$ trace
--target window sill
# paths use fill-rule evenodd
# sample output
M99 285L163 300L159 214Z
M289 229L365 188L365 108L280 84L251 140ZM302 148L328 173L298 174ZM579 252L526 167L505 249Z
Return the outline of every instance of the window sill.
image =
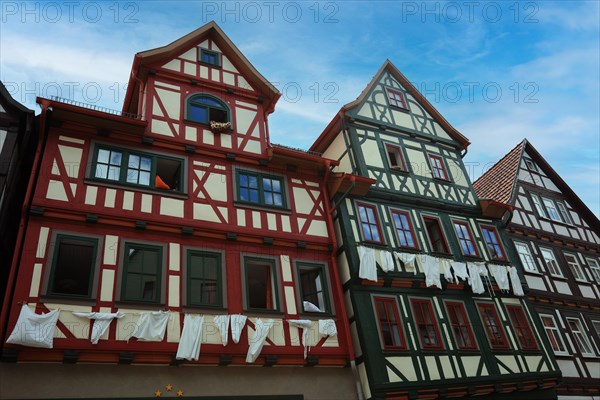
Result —
M210 123L206 123L185 118L184 117L184 122L191 124L200 126L207 130L211 131L214 134L219 134L224 133L229 134L234 133L234 129L233 124L231 121L226 121L232 123L231 127L221 132L214 132L211 130Z
M553 223L561 225L565 227L574 228L575 230L576 226L562 221L552 219L544 216L540 216L539 219L542 220L546 222Z
M486 260L483 258L478 256L464 255L463 253L463 257L464 261L479 262L483 262Z
M118 308L134 309L138 309L150 311L167 311L165 303L148 303L132 301L115 301L114 306Z
M302 311L304 312L299 312L298 315L300 319L312 320L329 319L336 319L334 314L328 312L324 313L312 312L308 312Z
M244 315L245 315L250 318L255 317L259 318L262 317L275 317L282 318L286 315L283 311L275 310L244 310Z
M522 271L526 274L528 274L538 276L543 276L544 274L542 272L538 271L532 271L525 269Z
M432 252L428 254L434 257L450 259L450 260L454 260L454 256L453 255L449 253Z
M418 254L420 253L420 249L419 248L405 247L399 247L394 250L394 251L410 253L414 254Z
M224 307L194 306L195 305L182 305L182 312L187 313L193 313L212 314L216 315L221 314L226 314L228 311L228 309Z
M454 183L451 180L439 178L437 177L432 177L432 178L435 182L443 184L451 185Z
M366 247L370 247L381 250L387 250L388 248L387 244L380 242L368 241L364 240L358 243L358 245L361 245Z
M205 62L198 60L198 64L209 67L213 68L222 69L222 65L218 64L213 64Z
M401 175L403 175L407 176L411 173L409 171L400 167L398 167L390 166L389 170L393 173Z
M39 297L39 303L63 304L75 305L88 306L92 306L92 307L96 305L97 301L96 299L86 299L71 297L62 296L54 295L43 295Z
M409 112L410 114L410 110L407 108L400 107L391 105L389 107L392 109L399 111L401 111L408 114Z
M487 262L496 264L501 265L509 266L512 264L506 259L489 259Z
M90 185L96 185L123 190L130 190L145 193L181 199L188 199L189 197L187 193L164 190L158 189L148 188L120 183L112 183L91 178L85 178L83 183Z
M578 283L585 284L591 284L593 283L586 280L576 279L574 280Z
M277 212L283 214L287 214L292 215L292 210L288 208L284 207L271 206L244 202L237 200L234 201L234 206L242 208L252 209L260 211L264 211Z
M563 281L568 281L568 279L564 276L562 276L550 274L550 275L553 279L557 279Z

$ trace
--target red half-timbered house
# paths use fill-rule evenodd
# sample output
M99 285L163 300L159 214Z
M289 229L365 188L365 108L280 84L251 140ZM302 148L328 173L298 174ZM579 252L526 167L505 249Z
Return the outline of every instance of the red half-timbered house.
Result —
M14 294L2 340L13 337L3 348L2 376L13 383L1 386L8 397L124 397L175 396L178 390L187 397L269 395L279 399L326 398L354 399L356 391L350 361L353 357L333 250L336 246L328 199L329 171L338 161L270 143L267 116L272 113L280 94L248 61L216 24L210 23L168 45L136 54L122 112L95 109L63 99L38 98L41 112L39 155L35 162L40 177L29 182L32 196L24 201L30 213L19 255L13 264ZM58 310L58 319L48 339L45 322L35 326L36 317ZM31 347L46 345L53 336L51 348ZM26 313L30 318L27 326L21 319ZM109 327L100 335L103 320ZM40 331L24 333L26 326ZM199 346L197 361L192 354Z

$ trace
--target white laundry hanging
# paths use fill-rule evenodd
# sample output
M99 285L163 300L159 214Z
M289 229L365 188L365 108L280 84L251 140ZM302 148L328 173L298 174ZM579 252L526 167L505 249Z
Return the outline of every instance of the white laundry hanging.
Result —
M521 282L518 275L517 270L514 266L512 266L507 270L509 270L509 274L513 291L514 294L518 296L524 296L524 293Z
M373 248L362 246L358 246L360 262L359 271L359 278L365 279L376 282L377 280L377 269L375 256L375 252Z
M307 355L308 348L314 344L309 342L309 333L312 326L312 320L287 320L290 325L302 329L302 334L301 338L302 344L304 348L304 359L306 359Z
M480 270L479 265L473 263L469 263L467 267L469 272L469 283L473 292L473 293L480 294L485 292L484 286L480 274Z
M228 333L229 329L230 317L229 315L217 315L215 316L214 317L214 323L219 331L221 335L221 339L223 346L226 346L228 342Z
M495 264L491 264L487 267L489 267L490 271L496 282L499 288L504 291L508 291L510 288L510 284L508 274L508 269L504 266Z
M394 261L391 252L390 252L386 250L379 250L380 265L383 271L386 272L394 271L395 269Z
M452 282L454 279L451 269L451 264L449 260L445 259L440 259L440 264L443 268L444 273L444 277L447 282Z
M439 261L437 258L427 255L418 255L417 259L421 268L425 274L427 287L434 285L442 290L442 286L440 278Z
M459 279L457 278L460 278L465 281L469 280L469 275L467 271L467 267L466 263L457 261L452 261L451 264L454 273L455 281L458 285Z
M248 336L249 347L246 359L246 363L253 363L260 354L265 342L269 332L273 325L274 321L273 319L268 319L263 322L260 318L255 321L255 333L252 339Z
M16 324L6 343L17 344L25 346L43 348L53 348L53 339L59 315L59 310L53 310L47 313L41 314L37 314L30 309L26 304L23 304Z
M322 337L332 337L337 335L337 330L335 322L333 319L326 319L324 320L320 320L318 321L319 331L319 335Z
M242 331L247 321L247 317L243 315L235 314L230 316L231 322L230 320L232 339L235 344L239 343Z
M307 301L303 301L303 308L305 312L317 312L321 313L325 311L323 311L318 307L312 303Z
M84 312L73 312L73 315L83 318L87 318L94 321L92 328L91 339L91 344L97 344L100 338L106 331L114 318L121 318L125 315L119 311L115 313Z
M138 320L136 329L131 336L143 341L157 341L159 342L163 340L167 325L169 316L169 311L160 311L156 312L143 312Z
M201 346L204 316L191 314L185 314L184 324L176 355L176 359L180 360L184 359L192 361L198 360Z
M406 271L408 272L412 269L416 275L418 271L415 263L417 254L411 253L403 253L395 251L394 254L397 260L403 263Z

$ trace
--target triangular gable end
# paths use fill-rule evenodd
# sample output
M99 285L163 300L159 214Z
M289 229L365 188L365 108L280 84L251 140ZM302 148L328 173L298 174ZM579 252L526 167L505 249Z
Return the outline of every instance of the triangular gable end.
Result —
M462 149L469 145L468 139L455 129L388 59L371 81L356 100L344 106L348 115L356 118L365 119L379 124L398 128L416 134L452 142Z

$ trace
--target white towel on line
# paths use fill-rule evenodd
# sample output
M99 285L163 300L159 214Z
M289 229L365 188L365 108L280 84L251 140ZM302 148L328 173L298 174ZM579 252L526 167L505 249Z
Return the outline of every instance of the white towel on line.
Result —
M452 282L454 279L454 277L451 270L451 264L449 260L445 259L440 259L440 263L443 268L444 273L444 277L447 282Z
M514 294L518 296L524 296L524 293L521 282L518 275L517 269L513 266L512 266L507 270L509 270L509 274L513 291Z
M242 331L246 323L247 317L243 315L235 314L230 316L231 322L230 320L232 339L235 344L239 343Z
M498 286L502 290L510 290L510 284L508 274L508 270L505 266L494 264L488 266L492 275L494 278Z
M368 247L362 246L358 246L360 262L359 271L359 278L366 279L372 281L377 282L377 269L374 249Z
M392 253L386 250L379 250L380 265L383 271L386 272L394 271L395 267L393 258Z
M467 267L466 263L457 261L452 261L451 263L454 274L455 280L456 283L460 283L458 278L460 278L465 281L469 280L469 275L467 271Z
M301 343L304 348L304 360L307 356L308 348L313 344L308 342L308 335L312 326L312 320L288 320L288 323L292 326L302 329Z
M169 317L169 311L160 311L156 312L143 312L138 320L136 329L130 338L135 337L143 341L155 341L159 342L163 340Z
M25 304L23 304L17 322L6 343L17 344L25 346L43 348L53 348L53 338L59 316L59 310L53 310L47 313L41 314L36 314Z
M303 308L305 312L317 312L321 313L325 311L323 311L318 307L312 303L307 301L303 301Z
M119 311L115 313L84 312L73 312L73 315L83 318L87 318L95 321L94 322L92 327L91 338L91 344L97 344L100 338L106 331L114 318L121 318L125 315Z
M221 335L221 339L223 347L224 346L226 346L228 342L228 333L229 329L230 317L229 315L218 315L214 316L214 323L219 331Z
M469 283L473 292L473 293L480 294L485 292L485 288L481 279L479 266L475 263L469 263L467 267L469 272Z
M395 251L394 254L397 260L403 263L406 271L409 271L411 268L414 272L414 274L417 274L418 270L415 263L417 254L411 253L403 253Z
M176 359L184 359L194 361L198 360L201 346L204 316L191 314L185 314L184 324L176 355Z
M442 290L441 280L440 279L439 261L437 258L427 255L418 255L417 259L421 268L425 274L427 287L434 285Z
M269 332L273 325L274 321L273 319L268 319L263 322L260 318L255 321L255 333L252 339L248 336L249 347L246 359L246 363L254 363L254 362L260 354L265 342Z
M318 321L319 331L319 335L322 337L332 337L337 335L337 330L335 322L333 319L326 319L324 320L320 320Z

